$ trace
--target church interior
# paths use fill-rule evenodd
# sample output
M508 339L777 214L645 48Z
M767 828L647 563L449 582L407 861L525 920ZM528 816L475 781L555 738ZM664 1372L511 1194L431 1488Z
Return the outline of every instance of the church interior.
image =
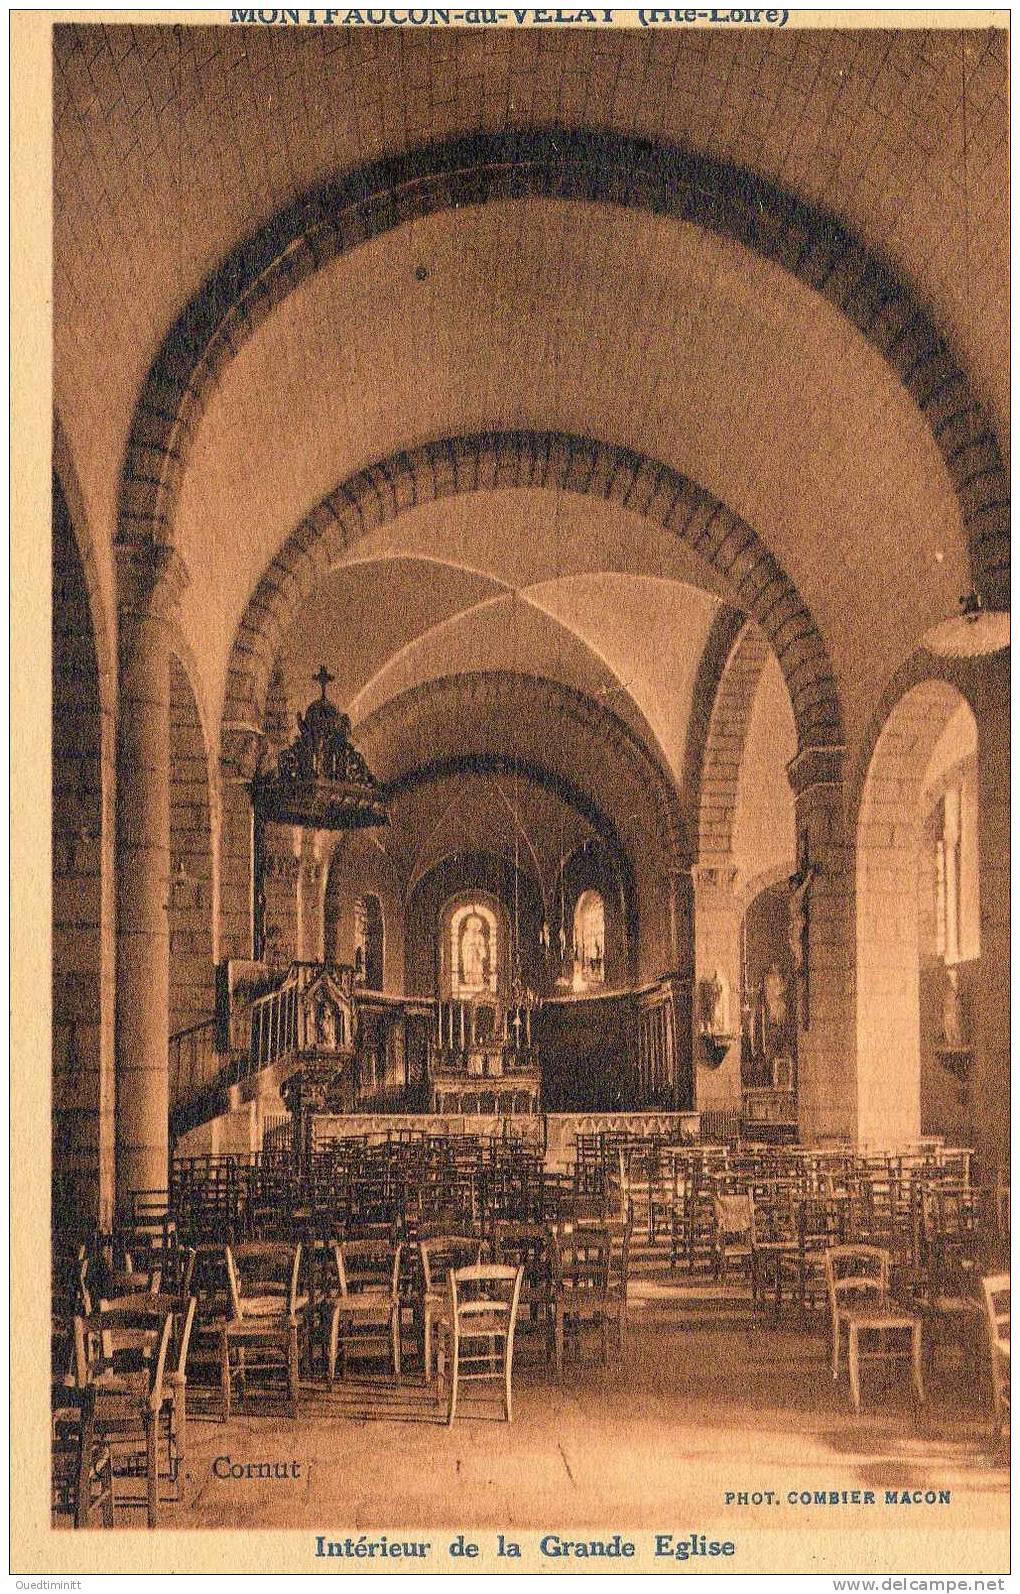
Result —
M1002 29L234 27L76 22L53 26L53 671L52 1178L55 1521L160 1526L605 1523L619 1500L632 1523L659 1524L678 1487L733 1538L723 1493L733 1473L783 1481L778 1527L798 1527L797 1488L940 1487L1005 1523L1008 1355L989 1282L1008 1296L1009 1002L1008 38ZM871 1301L905 1358L880 1377L868 1367L849 1311L850 1365L828 1366L841 1254L880 1257ZM169 1324L131 1420L105 1416L99 1352L120 1320ZM498 1321L485 1366L513 1424L474 1423L472 1385L456 1392L472 1266L488 1271ZM252 1459L305 1458L302 1485L242 1476Z

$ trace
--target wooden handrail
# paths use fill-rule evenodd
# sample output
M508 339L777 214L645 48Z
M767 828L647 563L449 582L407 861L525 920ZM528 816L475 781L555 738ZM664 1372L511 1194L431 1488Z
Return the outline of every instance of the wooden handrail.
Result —
M170 1102L175 1105L197 1094L213 1081L222 1065L221 1055L215 1049L216 1017L210 1016L180 1030L169 1038L169 1070Z

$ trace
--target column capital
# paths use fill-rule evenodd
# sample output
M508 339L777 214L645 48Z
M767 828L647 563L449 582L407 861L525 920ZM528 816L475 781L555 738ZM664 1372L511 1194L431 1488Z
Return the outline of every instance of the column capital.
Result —
M698 863L691 866L690 874L696 888L719 888L733 892L740 872L738 866L733 864L718 864Z
M803 747L787 765L787 776L795 797L800 797L816 787L837 787L842 785L845 749L842 745Z
M170 619L175 612L181 595L190 580L187 565L174 546L166 543L121 543L115 549L119 606L122 614Z
M221 730L220 768L224 780L248 786L268 748L268 738L266 732L258 726L238 721L224 721Z

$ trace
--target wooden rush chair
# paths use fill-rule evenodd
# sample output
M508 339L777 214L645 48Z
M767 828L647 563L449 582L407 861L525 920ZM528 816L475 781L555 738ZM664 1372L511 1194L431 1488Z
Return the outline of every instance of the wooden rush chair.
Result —
M712 1200L714 1220L714 1242L717 1273L723 1280L727 1279L731 1265L736 1264L751 1274L754 1249L754 1202L751 1193L715 1195Z
M449 1299L447 1285L449 1273L456 1268L479 1264L482 1256L482 1242L476 1236L461 1234L448 1234L422 1239L419 1243L420 1271L418 1285L420 1293L415 1304L415 1313L420 1329L423 1373L426 1384L431 1382L433 1369L433 1337L437 1322L443 1318Z
M629 1221L621 1233L604 1224L592 1223L555 1225L552 1230L553 1283L552 1300L554 1348L557 1382L562 1381L565 1345L568 1334L578 1335L585 1324L597 1327L601 1334L603 1363L608 1365L611 1329L614 1322L621 1350L626 1340L627 1318L627 1291L631 1229Z
M103 1311L130 1313L155 1325L169 1312L171 1319L171 1331L163 1382L164 1395L160 1415L165 1424L169 1478L175 1488L186 1457L187 1433L187 1364L197 1300L192 1296L160 1294L139 1296L134 1294L100 1303ZM135 1342L142 1346L150 1330L135 1332Z
M863 1334L877 1334L880 1348L865 1354L871 1361L910 1358L915 1392L919 1405L924 1403L922 1364L922 1322L920 1316L899 1306L889 1298L890 1255L887 1251L871 1246L833 1246L825 1252L825 1272L832 1327L832 1373L834 1382L838 1379L843 1329L847 1336L847 1360L851 1397L855 1412L860 1410L860 1363L863 1358L860 1342ZM909 1346L906 1352L882 1347L887 1335L909 1333Z
M494 1381L501 1385L506 1423L512 1422L512 1376L515 1332L524 1268L491 1264L481 1264L452 1270L448 1273L449 1308L438 1326L438 1382L441 1395L449 1370L448 1425L454 1423L460 1385L467 1382Z
M172 1313L128 1306L75 1317L75 1345L77 1388L93 1391L93 1440L110 1448L113 1478L145 1476L148 1527L158 1524L159 1494L158 1444L160 1416L165 1400L164 1374L173 1324Z
M1010 1277L1008 1273L982 1278L982 1285L990 1348L994 1428L995 1438L1000 1439L1010 1416Z
M535 1328L540 1333L548 1331L550 1321L552 1286L550 1234L546 1225L534 1223L501 1222L493 1225L489 1243L493 1260L499 1264L523 1268L518 1315L519 1326Z
M388 1343L395 1381L401 1381L401 1305L400 1290L402 1246L383 1240L333 1242L332 1252L336 1273L337 1291L323 1302L331 1310L327 1372L330 1384L335 1382L338 1353L342 1354L345 1372L351 1349L366 1342L377 1343L382 1337Z
M307 1297L297 1293L302 1246L283 1242L251 1242L234 1247L225 1247L232 1317L219 1327L222 1412L224 1421L230 1416L232 1381L238 1377L245 1381L252 1370L270 1371L285 1365L291 1413L297 1415L299 1396L299 1338L306 1330ZM257 1362L250 1360L253 1352L262 1358Z
M78 1389L59 1380L51 1384L51 1471L52 1505L54 1516L69 1513L76 1528L89 1526L93 1513L99 1510L103 1527L114 1526L114 1503L112 1462L108 1443L97 1438L95 1418L96 1389L93 1385Z

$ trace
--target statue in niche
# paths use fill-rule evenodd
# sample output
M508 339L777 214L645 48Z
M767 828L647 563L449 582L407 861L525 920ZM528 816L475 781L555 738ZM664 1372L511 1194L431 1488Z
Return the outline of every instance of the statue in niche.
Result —
M777 965L773 963L766 974L763 983L763 1009L765 1022L769 1031L773 1034L785 1030L788 1013L788 994L787 983Z
M481 989L489 986L491 967L490 936L489 926L481 915L473 913L466 917L460 931L459 960L459 984L467 989Z
M767 1076L771 1080L776 1060L789 1052L789 990L787 981L776 963L772 963L761 981L758 998L752 1020L751 1045L752 1059L764 1065Z
M321 989L316 998L313 1014L315 1050L333 1052L337 1050L338 1040L338 1014L333 1004Z

